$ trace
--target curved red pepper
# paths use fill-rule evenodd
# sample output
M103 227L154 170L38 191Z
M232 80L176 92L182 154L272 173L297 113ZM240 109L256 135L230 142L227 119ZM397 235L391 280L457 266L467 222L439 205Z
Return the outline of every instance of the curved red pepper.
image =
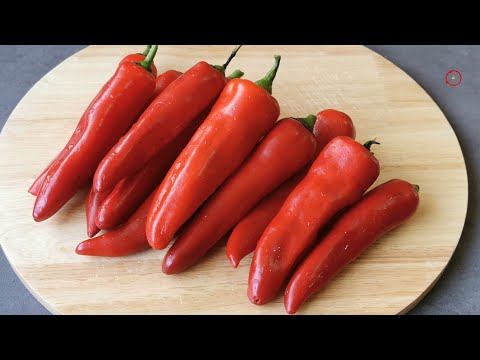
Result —
M87 234L90 238L96 235L100 230L97 226L95 220L97 212L100 206L110 193L106 192L96 193L92 187L89 192L86 202L86 212L87 230Z
M128 62L120 65L114 75L103 87L84 113L72 137L76 142L69 142L62 153L61 157L55 160L48 172L37 197L32 215L36 221L45 220L54 214L84 185L91 179L101 159L112 147L119 138L127 131L151 98L155 87L155 77L147 70L158 47L154 46L147 61L141 64Z
M216 99L225 86L226 82L224 71L229 62L238 49L236 49L223 67L215 67L205 62L200 62L184 73L169 86L154 100L127 134L121 138L101 162L95 174L93 182L95 191L100 192L113 187L122 179L140 170L169 143L174 139Z
M164 258L162 269L164 273L169 274L181 272L194 264L201 258L261 199L305 166L313 157L316 145L315 138L312 133L315 116L312 115L302 120L305 126L299 121L289 118L280 120L270 132L266 135L246 161L241 166L207 201L195 216L190 220Z
M292 178L284 183L257 204L255 208L242 219L234 228L228 240L226 250L227 257L234 268L237 268L241 260L250 253L254 251L262 234L283 204L285 200L291 192L303 178L308 171L303 170Z
M268 225L277 213L290 193L303 178L307 173L310 165L307 165L304 170L288 181L283 184L264 199L247 215L236 225L228 240L226 250L227 257L232 265L236 268L244 257L254 251L261 236ZM313 132L315 136L317 144L315 157L319 154L326 144L332 140L335 136L348 136L354 139L356 133L354 125L350 117L344 113L333 109L328 109L322 111L317 114Z
M162 249L167 246L177 231L215 190L236 170L258 142L273 126L280 113L278 102L271 95L271 87L281 58L276 56L276 64L265 79L261 80L259 85L247 80L235 79L228 83L206 120L197 131L189 143L176 160L169 171L156 194L146 225L147 237L151 246L156 249Z
M210 105L204 112L187 127L184 131L161 152L148 162L146 166L140 171L120 181L111 193L102 204L99 210L95 221L98 228L105 230L114 228L119 225L130 216L152 191L162 180L174 161L189 142L193 135L208 115L214 105ZM161 74L157 79L157 86L159 82L159 78L163 86L174 80L174 73L181 74L171 69L168 81ZM243 76L243 72L237 70L227 78L228 82L231 78Z
M76 253L80 255L114 257L131 255L150 248L145 233L145 222L153 199L154 193L152 193L129 219L126 223L114 230L98 237L86 240L80 243L76 248Z
M145 199L162 180L165 176L174 161L188 143L197 129L203 123L210 110L210 106L170 144L160 153L147 163L147 164L141 171L122 180L116 185L114 189L101 205L96 216L96 226L104 230L111 229L119 225L132 214Z
M322 227L339 211L357 201L362 195L373 183L379 175L379 163L365 147L348 137L340 136L330 141L320 154L312 165L307 175L290 194L277 214L265 230L256 248L250 270L248 288L248 297L253 304L264 304L275 296L299 259L313 243Z
M42 185L48 171L54 162L59 158L64 159L64 154L68 152L68 145L62 151L45 169L36 179L29 189L28 192L36 197ZM142 54L138 53L134 54L130 54L125 57L120 61L119 65L130 62L139 62L144 61L152 45L148 45L146 49ZM81 132L75 131L68 143L71 145L77 143L81 135ZM78 125L77 124L77 129L85 128L85 122L88 117L82 116ZM152 61L151 65L152 69L152 74L157 77L157 69L154 63ZM157 78L157 88L159 81Z
M374 188L362 197L362 199L345 212L334 224L327 234L299 266L290 280L285 293L285 309L290 314L294 314L309 297L323 288L346 266L354 260L374 242L386 233L397 227L411 217L415 212L419 204L418 187L402 180L395 179Z

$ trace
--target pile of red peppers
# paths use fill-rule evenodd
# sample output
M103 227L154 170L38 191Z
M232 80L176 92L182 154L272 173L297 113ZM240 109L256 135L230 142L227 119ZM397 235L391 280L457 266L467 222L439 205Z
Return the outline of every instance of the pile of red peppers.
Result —
M403 223L415 213L419 202L419 187L396 178L367 191L380 175L380 164L369 148L378 142L371 140L363 144L355 141L356 131L351 118L343 112L331 109L301 118L288 117L279 120L280 105L271 92L282 57L275 56L274 66L257 82L242 79L243 71L237 70L227 77L224 73L241 46L237 46L223 65L212 65L202 60L184 72L170 69L158 75L154 60L158 45L149 45L143 53L131 54L121 60L115 73L88 106L65 147L36 180L28 191L37 197L32 211L35 221L43 221L55 214L84 186L91 187L86 202L87 239L77 246L76 252L81 255L114 257L131 255L148 249L164 249L176 238L163 260L162 270L166 275L182 272L197 264L218 241L229 234L225 255L235 269L248 254L253 253L247 291L248 299L257 306L269 302L287 285L284 297L286 313L293 314L313 295L326 286L339 272L383 235ZM94 237L100 230L107 230L101 236Z

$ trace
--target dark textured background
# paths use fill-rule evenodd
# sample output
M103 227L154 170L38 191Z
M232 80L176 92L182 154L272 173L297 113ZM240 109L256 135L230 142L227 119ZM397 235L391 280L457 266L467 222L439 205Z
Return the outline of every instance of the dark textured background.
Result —
M436 102L448 118L460 141L466 163L469 180L469 203L466 223L460 242L452 259L444 274L434 288L417 307L409 313L414 314L480 314L480 206L479 202L480 142L480 95L480 46L397 46L377 45L368 47L384 56L404 70L422 86ZM16 105L30 88L47 72L68 57L84 47L77 45L66 46L0 46L0 129ZM26 289L15 274L0 249L0 314L49 314ZM463 75L463 82L457 87L451 87L445 84L444 74L451 69L460 70Z

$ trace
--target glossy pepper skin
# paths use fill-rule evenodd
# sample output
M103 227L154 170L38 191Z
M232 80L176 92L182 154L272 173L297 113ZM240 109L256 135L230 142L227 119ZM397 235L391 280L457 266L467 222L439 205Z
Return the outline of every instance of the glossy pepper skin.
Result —
M162 151L147 163L143 169L136 173L120 181L101 205L98 211L95 222L97 227L103 230L112 229L119 225L131 215L152 191L160 183L175 160L190 140L198 128L203 122L211 110L213 103L199 116L175 139ZM238 70L228 77L227 81L236 76L241 77L244 73ZM175 76L171 76L167 82L165 78L161 81L163 87L170 81L174 81ZM162 75L157 78L157 91L158 89L158 82Z
M243 258L254 251L261 236L268 225L277 213L290 193L305 176L307 171L303 170L292 178L287 181L259 202L235 227L228 240L226 250L227 257L234 268L237 268Z
M81 255L111 257L128 256L146 250L150 248L145 233L145 224L148 213L154 194L152 193L136 211L132 215L125 224L110 232L104 234L98 237L86 240L79 244L76 248L76 253Z
M93 175L98 164L103 156L128 129L149 100L155 88L155 77L140 64L127 62L120 65L114 75L101 90L85 112L72 138L77 141L68 143L60 158L56 159L49 169L35 203L33 216L36 221L43 221L57 212Z
M84 185L91 179L98 165L103 157L115 143L130 127L150 99L155 88L155 77L143 67L134 62L121 64L114 75L100 91L85 112L76 129L74 137L78 136L77 141L68 143L61 159L57 159L49 169L36 200L33 212L33 216L36 221L43 221L54 214Z
M178 71L174 70L169 70L159 75L156 80L156 86L153 97L155 98L161 93L172 83L179 77L183 74L182 73Z
M236 268L244 257L254 251L261 236L268 225L277 213L290 193L305 176L308 171L309 165L297 175L283 184L265 198L247 215L236 225L228 240L226 250L227 257L234 268ZM337 136L347 136L355 139L356 132L352 119L345 113L332 109L328 109L319 112L316 116L316 119L313 130L317 145L315 159L327 143Z
M162 92L150 105L131 129L122 137L101 162L95 174L93 182L95 191L99 192L112 187L122 179L140 170L169 143L175 138L195 119L207 108L223 89L226 83L224 74L207 63L202 61L197 64L183 74Z
M155 249L164 249L169 243L177 231L193 214L203 203L240 165L246 158L261 138L272 128L280 113L279 105L275 98L271 96L271 86L279 64L279 57L269 86L270 92L263 87L248 80L238 79L231 80L221 94L209 115L171 167L155 196L147 221L146 230L150 245Z
M149 195L161 182L170 168L172 164L190 140L195 132L208 115L210 107L196 119L170 144L160 153L150 160L144 168L138 172L124 179L119 182L101 205L96 216L96 226L101 229L106 230L114 228L122 223L140 206Z
M299 266L291 278L286 291L284 300L286 312L293 315L308 298L326 286L339 272L368 248L372 243L410 218L415 212L419 204L418 187L402 180L394 179L376 187L363 196L362 199L341 215L327 234Z
M314 134L317 140L317 154L319 154L324 147L336 136L346 136L356 139L356 130L353 122L349 115L343 112L333 109L327 109L322 111L317 114L317 118L314 129Z
M177 273L186 269L194 264L201 258L260 200L286 180L292 176L311 160L315 152L316 142L312 133L315 116L311 115L310 121L311 129L307 129L300 121L290 118L280 120L258 145L251 155L231 177L214 193L188 223L167 253L164 259L162 269L164 273L169 274Z
M379 175L379 163L369 150L351 138L342 136L335 138L327 144L312 165L306 176L290 194L276 215L263 233L255 251L250 270L248 286L248 297L251 302L258 305L266 303L275 296L299 259L313 243L317 235L322 228L337 212L359 200L365 191L372 185Z
M97 226L95 221L98 210L101 205L106 198L109 194L109 192L105 192L97 193L91 188L87 197L86 204L86 212L87 230L87 234L90 238L96 235L100 230Z
M40 189L47 174L49 169L56 160L60 158L64 158L64 154L69 151L67 145L62 151L47 167L37 178L31 186L28 191L31 195L37 196ZM148 45L144 53L129 54L120 61L119 65L124 63L139 62L144 61L152 45ZM76 131L72 136L73 137L69 140L69 144L75 144L78 140L82 133ZM80 119L80 123L77 125L77 129L85 127L85 122L88 118L84 116ZM156 77L157 71L155 64L152 62L151 66L152 68L152 74ZM157 88L159 81L157 78Z

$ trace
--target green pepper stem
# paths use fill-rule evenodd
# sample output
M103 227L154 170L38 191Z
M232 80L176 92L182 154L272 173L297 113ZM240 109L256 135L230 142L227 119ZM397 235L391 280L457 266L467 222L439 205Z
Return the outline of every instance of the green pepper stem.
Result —
M144 61L138 62L137 65L144 67L147 71L152 72L152 63L157 51L158 47L158 45L153 45L150 49Z
M421 190L420 189L419 185L413 184L412 185L416 191L417 193Z
M150 50L152 45L147 45L147 46L143 53L141 53L142 55L147 56Z
M265 76L265 77L257 81L256 84L262 87L267 90L271 95L272 93L272 88L273 82L275 78L280 64L281 58L281 56L275 54L274 59L275 57L275 62L273 66L270 70Z
M363 145L367 150L371 151L370 148L373 144L380 145L380 143L376 141L376 138L373 139L368 141Z
M233 73L228 76L229 79L233 79L240 78L244 75L244 72L238 69L233 72Z
M316 116L311 114L304 118L293 118L296 120L302 123L309 131L313 133L314 125L316 121Z
M226 64L220 65L212 65L212 67L218 70L224 74L225 74L225 71L231 61L236 55L239 50L243 45L237 45L234 50L233 50L229 56L229 57L225 63Z

